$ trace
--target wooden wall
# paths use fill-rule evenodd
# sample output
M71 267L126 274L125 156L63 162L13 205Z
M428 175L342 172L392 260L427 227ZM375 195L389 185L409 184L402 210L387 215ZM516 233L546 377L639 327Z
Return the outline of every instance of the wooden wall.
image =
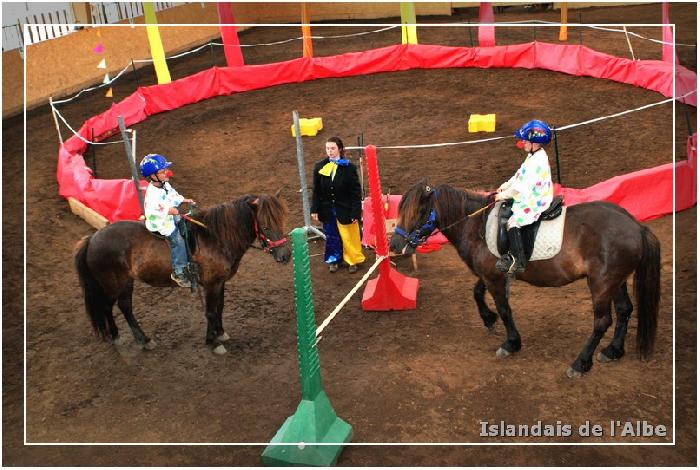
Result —
M31 108L46 104L50 95L56 99L75 93L82 89L101 83L106 71L112 76L128 64L132 58L150 58L150 52L145 27L131 27L126 21L120 26L91 26L63 37L27 46L25 53L27 72L27 107ZM182 28L168 27L163 25L183 23L214 24L219 23L215 3L193 2L157 12L160 33L166 55L171 55L220 36L218 26L188 27L184 35ZM309 3L312 22L334 20L387 18L400 16L398 3L346 3ZM299 3L249 3L234 3L234 15L237 22L254 24L275 23L300 23L301 8ZM22 77L22 61L17 50L3 51L3 118L23 111ZM416 3L416 15L451 15L451 3ZM104 54L98 56L91 51L98 42L104 44ZM95 67L101 57L105 57L108 69L100 70ZM143 24L143 17L135 18L135 23Z

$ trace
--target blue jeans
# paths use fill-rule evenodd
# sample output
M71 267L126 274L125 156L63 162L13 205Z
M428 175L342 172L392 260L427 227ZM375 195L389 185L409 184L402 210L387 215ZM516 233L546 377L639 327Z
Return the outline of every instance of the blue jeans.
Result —
M177 228L167 237L170 245L172 266L173 266L173 271L177 274L182 274L185 267L188 261L187 254L187 250L184 239L180 233L179 229Z
M326 237L324 260L327 264L339 264L343 259L342 241L338 230L336 216L335 208L332 208L332 218L323 224L323 230Z

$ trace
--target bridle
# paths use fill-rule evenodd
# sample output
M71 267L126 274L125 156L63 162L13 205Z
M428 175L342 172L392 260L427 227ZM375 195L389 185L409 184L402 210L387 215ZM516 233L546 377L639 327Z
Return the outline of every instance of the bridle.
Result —
M270 230L266 227L264 227L260 231L258 227L257 219L254 218L254 223L255 237L260 241L263 251L270 254L272 249L282 246L288 242L288 238L284 237L278 240L271 240L265 233L266 230Z
M424 243L430 235L434 232L437 227L436 214L433 201L433 207L430 211L427 220L421 225L408 233L398 225L395 228L395 233L403 237L412 248L415 248ZM430 190L430 197L432 202L436 190Z

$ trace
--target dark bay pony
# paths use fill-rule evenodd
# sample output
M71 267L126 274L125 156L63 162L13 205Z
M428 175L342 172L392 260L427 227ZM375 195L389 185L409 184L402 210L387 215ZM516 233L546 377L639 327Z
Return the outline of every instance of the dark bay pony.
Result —
M140 221L121 221L109 225L82 239L76 246L74 260L84 295L85 307L95 333L105 339L120 343L119 333L112 314L114 303L118 305L132 331L135 340L146 349L153 349L156 343L144 334L132 312L132 295L135 279L156 287L176 287L170 276L172 269L168 242L154 237ZM287 207L277 195L248 196L193 213L193 218L205 224L206 229L190 223L190 233L196 241L196 247L191 259L200 265L199 284L203 287L207 322L206 343L212 345L215 354L223 354L227 351L221 343L229 338L223 329L222 314L224 299L224 283L235 275L244 254L256 240L279 262L285 263L289 261L291 253L285 230ZM167 303L153 301L153 308L167 309ZM177 288L185 295L190 294L185 289Z
M660 244L655 235L619 206L606 202L592 202L569 206L567 210L561 251L554 258L530 262L517 278L535 286L559 287L586 276L593 303L593 330L578 356L567 370L568 377L579 377L592 368L592 356L602 337L612 323L611 304L615 307L617 320L612 341L596 356L602 363L619 359L625 354L624 344L629 319L634 308L627 291L627 278L634 273L634 285L638 315L636 346L641 358L647 357L653 350L656 329L660 290ZM430 189L424 179L408 190L401 200L397 223L408 235L395 234L390 241L391 251L410 253L437 227L453 245L461 258L479 279L474 287L474 296L481 317L487 328L492 329L498 316L485 303L485 291L490 292L507 332L507 338L496 353L498 357L506 357L521 349L521 339L515 325L509 303L506 276L495 267L497 259L488 249L484 236L487 211L471 217L467 216L490 203L485 194L455 189L446 184ZM552 307L543 305L545 311Z

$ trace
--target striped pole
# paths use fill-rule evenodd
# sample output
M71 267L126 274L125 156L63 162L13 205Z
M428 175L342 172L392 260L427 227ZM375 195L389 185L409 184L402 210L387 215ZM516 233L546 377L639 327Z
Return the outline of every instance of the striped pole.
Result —
M301 388L301 401L295 413L287 419L266 448L262 455L262 463L267 466L330 466L335 464L344 446L352 438L352 427L337 416L322 386L319 357L316 345L316 329L310 271L310 261L305 228L296 228L291 233L294 270L295 300L297 322L298 358ZM313 445L316 442L330 445Z
M363 294L362 305L363 310L378 311L415 309L418 289L418 279L408 277L401 274L391 267L388 257L380 264L378 277L369 281ZM368 181L374 220L376 254L380 256L388 256L388 249L385 217L382 205L382 198L376 154L376 146L370 145L365 148L366 161L368 173Z

